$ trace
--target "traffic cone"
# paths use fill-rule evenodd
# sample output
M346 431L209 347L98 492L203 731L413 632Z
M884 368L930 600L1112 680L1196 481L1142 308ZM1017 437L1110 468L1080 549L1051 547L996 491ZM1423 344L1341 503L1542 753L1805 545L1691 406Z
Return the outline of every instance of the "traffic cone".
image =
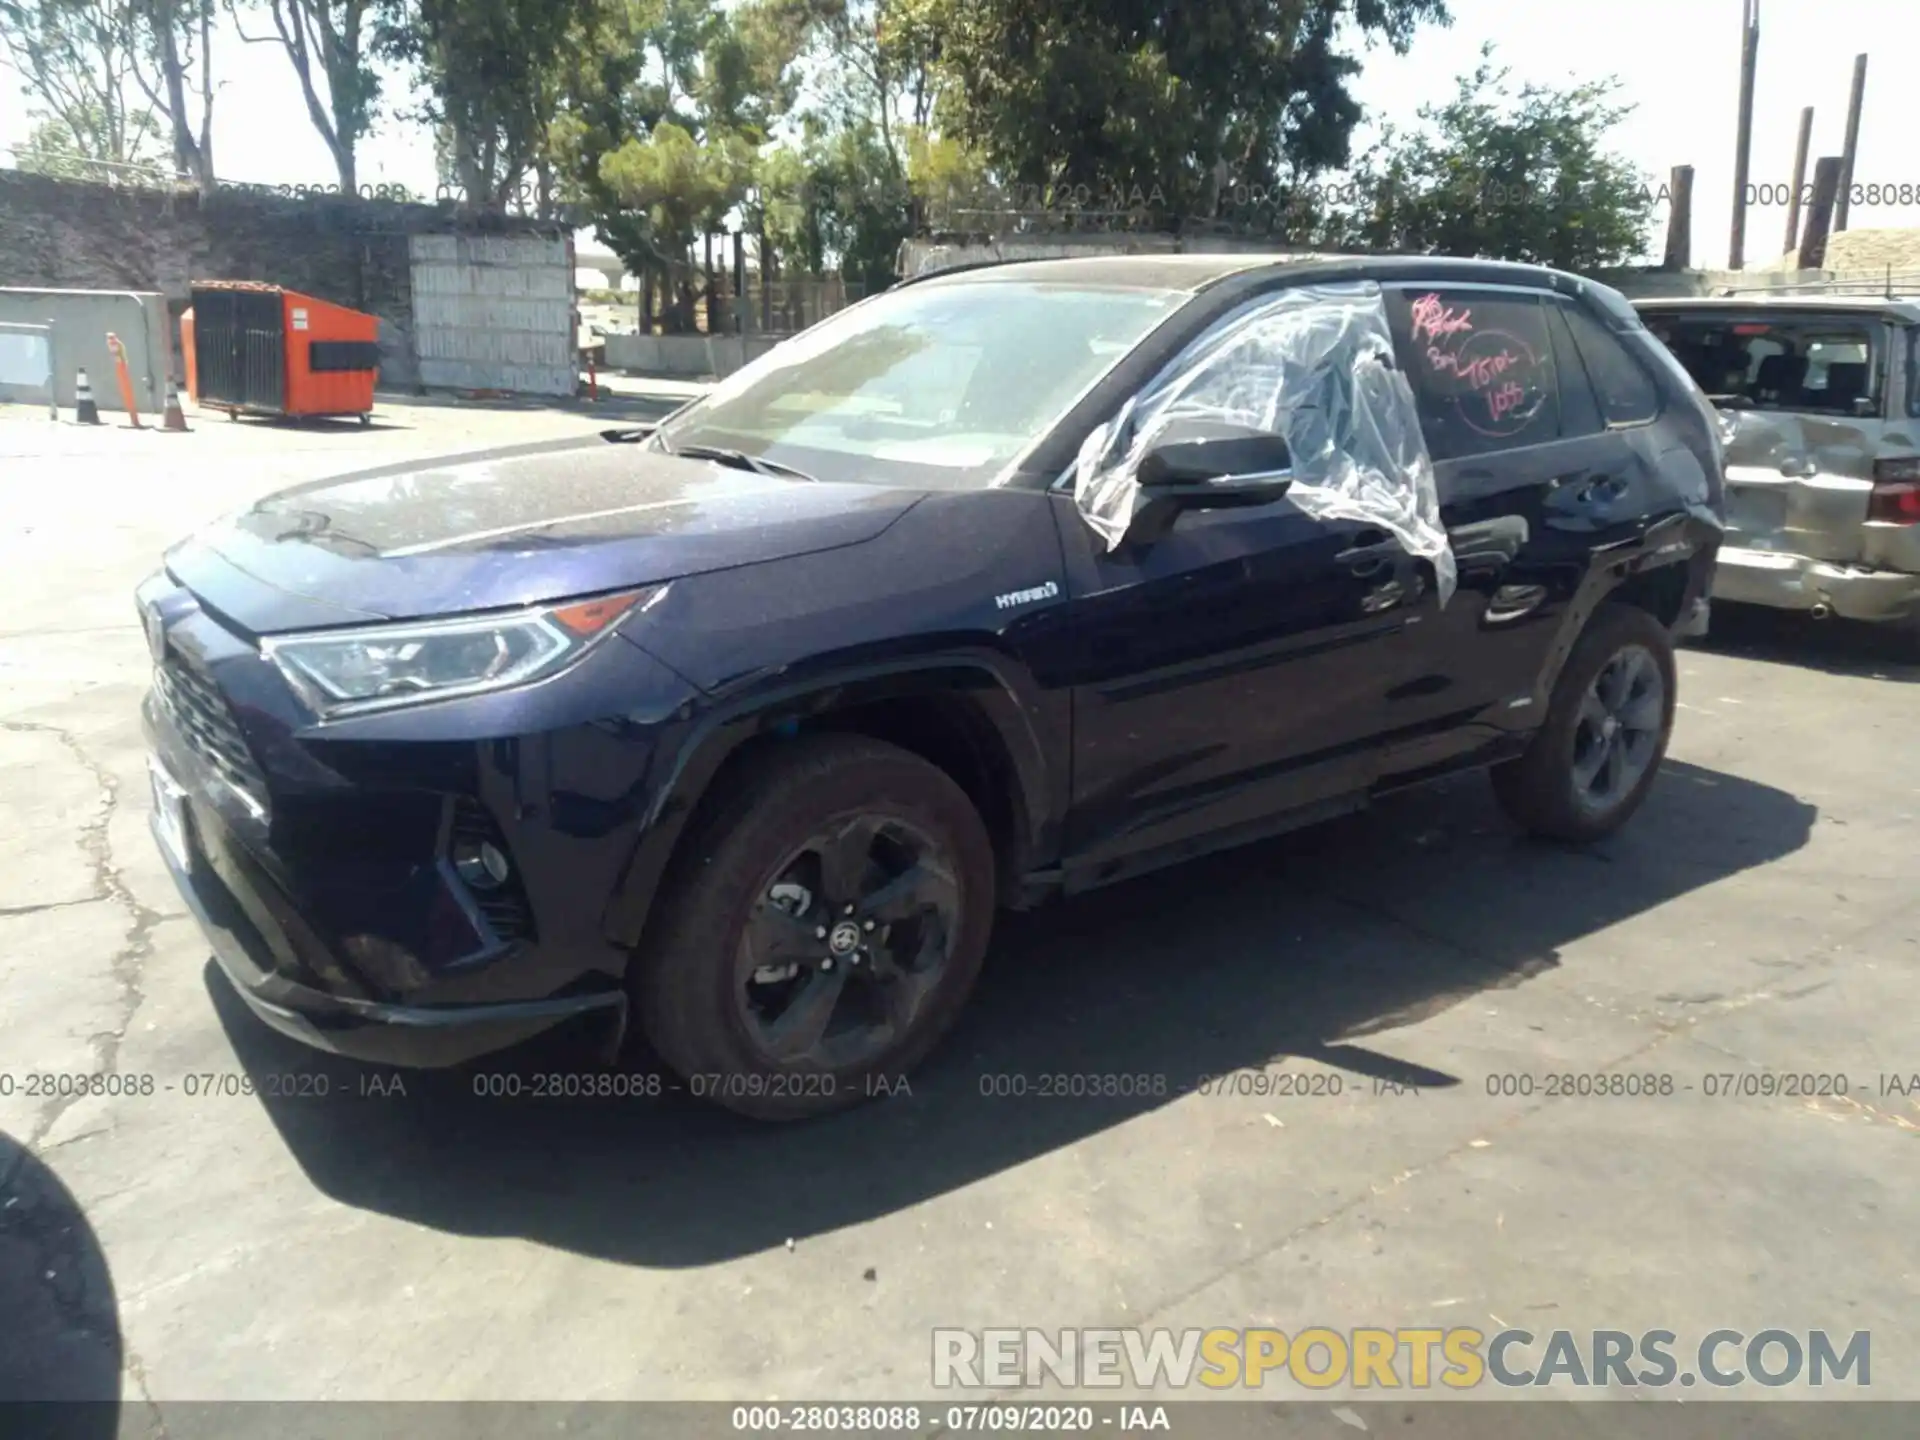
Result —
M186 433L188 429L180 403L174 382L169 375L167 387L165 407L162 426L163 430Z
M102 424L87 374L84 368L79 368L77 372L76 389L76 423L87 425L97 425Z

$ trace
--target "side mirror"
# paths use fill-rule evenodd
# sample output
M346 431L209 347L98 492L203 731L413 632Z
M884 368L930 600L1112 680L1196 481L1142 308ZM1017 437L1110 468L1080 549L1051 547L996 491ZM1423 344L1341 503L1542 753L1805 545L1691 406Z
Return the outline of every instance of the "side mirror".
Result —
M1292 456L1283 436L1226 422L1194 419L1173 421L1155 440L1139 464L1136 479L1143 488L1162 493L1193 487L1196 501L1215 494L1226 496L1262 492L1262 501L1280 498L1291 483Z
M1135 475L1143 500L1128 531L1128 541L1144 545L1162 537L1182 510L1264 505L1284 497L1292 483L1292 456L1284 437L1219 420L1185 419L1172 422L1153 442L1140 461Z

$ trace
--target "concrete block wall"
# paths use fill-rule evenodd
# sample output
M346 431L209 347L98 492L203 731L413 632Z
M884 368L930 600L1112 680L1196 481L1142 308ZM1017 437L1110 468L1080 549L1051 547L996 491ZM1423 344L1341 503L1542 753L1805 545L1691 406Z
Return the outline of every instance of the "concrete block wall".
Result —
M497 389L536 394L571 395L576 384L572 270L564 239L540 237L427 234L410 237L415 335L422 383L432 386Z
M610 369L657 377L697 379L725 377L774 348L783 337L756 336L652 336L633 334L605 336L605 363Z
M417 233L556 234L555 225L500 215L455 212L443 207L337 197L292 198L225 189L204 200L196 194L122 188L0 170L0 286L159 291L175 317L188 303L190 281L204 279L250 280L276 284L375 315L380 319L381 383L389 388L412 388L422 383L415 344L409 239Z
M902 244L897 271L905 278L965 265L1014 260L1065 258L1102 254L1255 253L1283 252L1284 247L1276 242L1240 238L1130 233L1126 234L1036 237L1011 236L990 240L946 241L915 238ZM1886 270L1698 270L1672 271L1651 267L1632 267L1597 273L1592 277L1634 298L1705 296L1731 286L1747 292L1834 282L1878 287L1886 276Z
M1604 273L1594 277L1632 298L1651 298L1713 296L1731 288L1743 295L1763 295L1770 292L1816 294L1812 287L1831 284L1848 287L1856 293L1868 293L1879 290L1889 279L1885 270L1803 270L1769 271L1692 270L1679 272L1650 269ZM1901 277L1895 276L1896 290Z

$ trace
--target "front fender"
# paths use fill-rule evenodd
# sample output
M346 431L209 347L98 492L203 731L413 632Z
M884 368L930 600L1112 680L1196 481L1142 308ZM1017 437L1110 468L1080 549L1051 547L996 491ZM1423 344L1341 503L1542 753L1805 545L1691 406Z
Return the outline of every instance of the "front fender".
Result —
M1020 663L985 644L881 665L801 677L783 673L733 685L725 696L713 697L661 744L653 796L639 830L634 852L606 913L608 939L625 946L638 945L685 829L729 761L751 742L789 737L833 714L896 701L930 700L949 708L981 750L1010 807L1012 854L1003 857L1003 873L1012 878L1057 860L1060 824L1069 785L1065 699L1054 705Z

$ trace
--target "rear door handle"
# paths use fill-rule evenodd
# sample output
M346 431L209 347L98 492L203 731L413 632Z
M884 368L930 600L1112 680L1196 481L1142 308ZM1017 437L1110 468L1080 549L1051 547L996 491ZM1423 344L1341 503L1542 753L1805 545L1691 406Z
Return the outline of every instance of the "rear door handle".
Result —
M1602 476L1588 479L1575 490L1572 497L1576 503L1597 505L1609 504L1622 498L1628 491L1628 483L1617 476Z
M1464 566L1471 562L1484 566L1502 567L1516 558L1529 539L1530 528L1525 516L1507 515L1449 528L1448 538L1458 564Z

